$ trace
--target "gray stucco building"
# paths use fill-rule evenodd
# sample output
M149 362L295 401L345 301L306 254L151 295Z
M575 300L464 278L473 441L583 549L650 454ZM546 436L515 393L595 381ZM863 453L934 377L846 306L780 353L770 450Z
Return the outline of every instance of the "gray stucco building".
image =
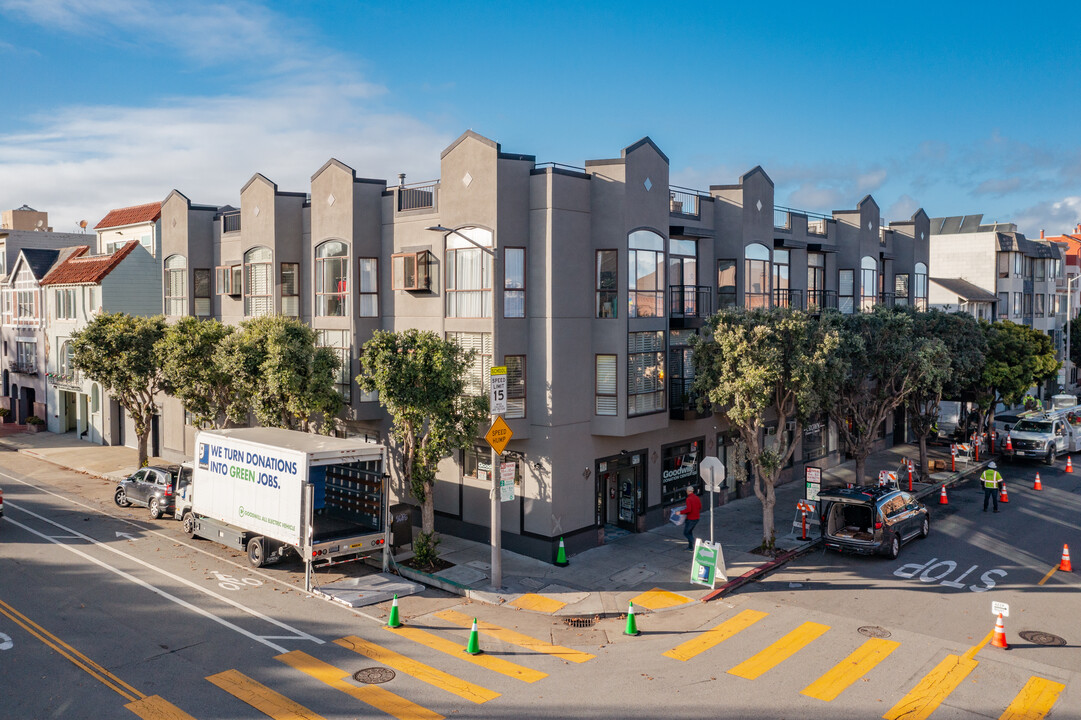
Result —
M339 385L347 401L339 432L385 438L388 420L375 398L363 395L355 383L360 348L375 329L422 328L453 339L480 353L471 378L472 392L484 393L492 364L508 366L510 404L505 417L514 434L504 457L518 464L515 499L502 505L503 547L550 560L561 536L570 550L604 543L606 531L642 531L664 522L705 455L717 455L729 465L730 494L749 493L740 443L718 416L697 412L688 340L718 307L730 305L835 308L852 313L879 303L927 306L929 220L922 210L906 221L882 225L879 207L869 195L851 209L820 215L775 206L773 181L757 166L733 184L694 190L670 186L668 158L648 137L626 148L615 158L590 161L583 167L539 163L530 155L508 153L488 139L468 131L442 152L440 180L408 185L357 177L355 170L333 159L312 175L310 192L285 192L257 173L240 192L240 208L194 205L178 191L165 198L161 219L165 314L214 316L230 323L268 312L299 316L347 361ZM479 438L477 444L442 461L436 495L438 529L486 541L488 534L490 471L487 446ZM826 466L839 462L836 434L824 418L807 426L785 478L802 477L804 465ZM185 426L179 402L164 400L163 452L190 456L195 429ZM900 416L883 428L883 444L904 431Z

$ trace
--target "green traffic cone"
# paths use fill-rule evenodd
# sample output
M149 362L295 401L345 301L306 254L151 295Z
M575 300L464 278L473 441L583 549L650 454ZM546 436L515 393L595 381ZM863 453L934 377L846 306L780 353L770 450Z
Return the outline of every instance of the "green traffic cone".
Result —
M637 628L634 611L633 602L629 602L629 608L627 616L627 622L624 634L630 636L638 636L640 633Z
M474 618L467 646L465 650L468 654L477 655L482 652L479 647L479 636L476 617Z
M557 566L564 567L569 564L567 560L563 537L560 537L557 555L555 563Z
M398 598L396 593L393 598L393 602L387 624L387 628L399 628L402 624L399 618L399 613Z

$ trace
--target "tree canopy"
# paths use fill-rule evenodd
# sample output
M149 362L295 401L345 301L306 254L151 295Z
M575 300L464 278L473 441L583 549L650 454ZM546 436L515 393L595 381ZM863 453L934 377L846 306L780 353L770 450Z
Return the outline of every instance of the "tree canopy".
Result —
M466 351L453 341L443 339L431 332L409 329L398 332L378 331L364 344L362 354L362 373L356 380L365 391L378 393L379 400L393 419L392 436L401 455L403 477L411 493L422 505L422 532L430 538L434 532L434 488L438 462L453 450L471 445L488 409L488 398L465 395L467 373L475 354Z
M138 441L138 461L140 467L146 466L148 458L147 443L155 410L155 394L173 389L163 373L160 342L165 333L165 319L161 316L147 317L116 313L102 313L94 316L86 326L71 335L72 364L90 379L98 383L127 411L133 422Z
M240 387L232 373L227 370L228 363L223 355L227 339L235 334L235 328L223 324L215 319L202 320L194 317L183 317L176 324L168 326L160 345L164 376L171 386L173 395L178 398L198 426L224 427L227 421L242 422L250 406L250 394Z
M775 486L781 470L793 454L796 439L801 436L803 421L819 410L823 383L831 368L835 351L840 341L838 331L824 327L813 317L802 311L779 308L770 310L724 309L711 318L702 336L692 339L696 394L712 403L715 412L725 417L746 444L754 472L754 491L763 506L763 546L772 548L775 534L774 524ZM776 423L775 442L767 442L764 433L768 423ZM794 419L795 429L791 436L783 430Z

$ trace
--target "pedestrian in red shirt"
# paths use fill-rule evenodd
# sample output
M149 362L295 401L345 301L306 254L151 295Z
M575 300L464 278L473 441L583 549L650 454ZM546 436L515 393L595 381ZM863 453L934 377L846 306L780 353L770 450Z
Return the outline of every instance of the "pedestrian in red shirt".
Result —
M687 486L687 498L685 508L679 512L687 517L684 526L684 535L688 542L687 550L693 550L695 538L693 532L700 519L701 506L701 502L696 494L693 486Z

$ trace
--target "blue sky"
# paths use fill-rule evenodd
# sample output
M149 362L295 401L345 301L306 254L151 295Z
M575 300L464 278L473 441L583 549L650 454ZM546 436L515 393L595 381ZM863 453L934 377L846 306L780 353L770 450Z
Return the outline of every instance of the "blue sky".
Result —
M931 215L983 213L988 220L1016 221L1028 235L1060 234L1081 220L1081 2L1025 6L1005 3L838 3L442 2L380 3L334 0L304 2L101 0L0 0L0 206L46 209L56 230L71 230L80 218L95 223L110 208L162 199L174 187L200 203L237 203L240 187L257 171L289 190L308 190L308 177L332 156L370 177L418 181L438 178L439 152L466 128L501 142L504 150L573 165L610 156L648 134L670 157L673 183L696 188L737 182L739 175L760 163L777 183L777 203L818 212L853 207L865 193L874 195L887 219L903 219L921 205Z

